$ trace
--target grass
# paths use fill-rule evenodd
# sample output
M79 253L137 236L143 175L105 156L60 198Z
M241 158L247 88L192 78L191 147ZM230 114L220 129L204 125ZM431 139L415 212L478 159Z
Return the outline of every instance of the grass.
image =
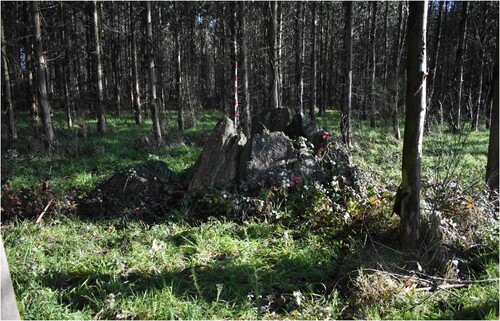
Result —
M308 222L283 223L265 216L249 218L239 224L220 216L196 222L183 220L193 209L187 198L173 220L155 224L117 218L90 220L73 215L62 206L47 215L42 226L21 218L2 226L2 235L13 278L22 319L332 319L345 318L382 319L498 319L498 282L473 283L468 288L425 292L417 292L405 287L401 279L390 276L396 266L400 274L416 268L415 262L399 252L396 236L399 219L391 214L391 197L399 183L402 142L394 139L387 128L371 129L366 123L356 121L353 130L352 160L365 173L369 199L361 199L349 205L349 223L335 223L337 228L330 231L309 229ZM202 150L201 144L219 118L219 113L212 112L200 117L195 128L179 133L175 131L174 116L168 115L169 145L162 147L147 146L134 149L134 143L151 134L149 121L137 127L131 117L108 117L110 131L105 137L90 133L87 137L79 137L76 129L65 129L62 115L55 114L59 153L48 158L38 155L34 131L23 117L19 122L20 141L13 144L2 141L2 179L9 178L9 187L15 191L38 186L48 180L54 193L61 198L76 188L82 192L88 191L119 169L150 159L163 160L178 174L193 164ZM486 160L488 133L484 131L458 136L435 131L425 137L423 170L426 180L450 178L465 186L480 186ZM498 279L498 249L483 251L475 257L480 267L470 275L470 279ZM329 111L320 120L320 127L338 128L338 111ZM285 216L288 210L284 204L275 204L275 211ZM95 121L88 121L89 128L95 127Z

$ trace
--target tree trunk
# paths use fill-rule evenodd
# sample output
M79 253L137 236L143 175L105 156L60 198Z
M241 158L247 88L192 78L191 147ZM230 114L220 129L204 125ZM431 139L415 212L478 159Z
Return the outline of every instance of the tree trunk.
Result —
M50 111L50 107L47 90L47 70L45 58L43 54L43 47L41 33L40 13L39 12L38 2L34 1L32 4L32 13L34 18L35 34L35 52L37 60L37 83L40 105L40 110L41 114L43 135L42 139L46 153L50 153L53 148L55 137L53 129Z
M315 1L311 3L312 7L312 29L311 36L312 40L311 65L312 72L311 73L311 96L310 113L310 117L313 122L316 118L317 96L317 58L316 45L317 47L316 38L316 31L318 23L316 5Z
M182 76L181 53L181 41L180 37L181 27L181 21L179 15L176 15L176 20L174 29L175 43L176 64L176 68L175 77L176 77L175 88L176 101L178 110L178 126L180 131L183 131L185 129L184 110L182 92ZM176 2L174 6L179 6Z
M276 42L277 22L277 1L270 1L268 11L269 9L268 26L268 41L269 63L270 87L269 108L271 109L278 108L279 104L279 76L277 50Z
M409 2L410 7L408 24L407 45L407 63L406 118L405 124L402 169L402 183L398 189L394 206L394 212L401 215L401 241L404 249L418 249L421 245L423 238L421 231L420 193L421 189L421 165L423 133L426 109L426 72L427 68L426 61L426 36L427 14L427 0Z
M66 108L66 115L68 129L73 127L72 110L72 104L69 89L71 85L70 73L70 69L69 48L68 50L69 43L67 35L69 31L65 19L65 10L64 3L60 1L61 14L61 18L63 26L61 29L61 36L63 43L64 49L63 56L64 54L63 63L63 83L65 100Z
M457 88L456 89L456 102L454 106L455 108L454 114L455 118L452 123L452 132L461 132L461 105L462 101L463 81L464 58L466 45L467 23L468 7L468 2L464 1L462 4L462 9L460 25L460 34L459 43L456 56L456 62L457 66L455 79Z
M105 134L107 129L106 118L104 104L103 79L103 70L101 60L101 55L100 34L98 12L98 4L96 0L94 0L93 3L93 29L95 48L94 59L95 57L95 65L94 65L97 78L97 99L98 101L96 109L97 123L97 129L99 134Z
M345 12L345 33L344 37L345 65L345 75L346 79L345 90L346 88L345 97L345 101L342 107L341 126L341 130L343 142L349 147L351 143L350 130L350 123L352 103L352 98L351 100L352 92L352 38L353 34L352 21L352 2L344 2Z
M371 41L371 79L370 86L371 84L370 93L371 98L370 107L370 127L375 128L376 126L376 94L375 90L376 90L375 86L376 72L376 43L377 25L376 21L377 13L377 1L372 2L373 7L372 18Z
M135 24L134 17L133 4L129 2L130 10L129 14L130 18L130 28L131 40L132 62L133 84L132 83L134 101L133 99L133 106L135 117L135 123L138 125L142 123L141 100L140 95L139 68L137 49L137 42L135 32Z
M3 84L4 86L2 93L2 102L6 107L6 115L7 135L8 139L12 141L17 139L17 135L15 119L14 114L14 105L13 107L11 88L10 75L8 59L6 48L6 41L4 31L3 23L4 19L1 19L1 33L2 41L1 45L2 67Z
M155 140L156 144L162 144L162 135L160 126L158 104L157 104L156 81L154 58L154 51L152 30L151 7L151 2L147 0L146 5L146 20L147 32L148 54L149 87L151 93L150 100L150 107L153 130Z
M250 137L251 123L251 110L249 89L248 52L246 41L246 29L245 6L245 2L243 1L238 2L239 8L240 30L240 38L241 56L240 60L242 63L241 69L243 100L243 131L246 137Z
M497 34L495 59L493 87L493 93L491 117L490 130L490 134L488 150L488 155L486 177L486 182L492 191L493 189L499 190L499 47L499 43L498 36Z
M303 80L303 52L304 48L303 43L304 38L303 21L304 16L303 3L302 1L298 1L297 4L296 14L295 29L295 76L296 96L297 102L296 100L295 110L296 114L303 115L303 89L304 85Z
M436 25L436 31L434 37L434 47L433 45L434 55L431 61L431 65L429 75L430 73L430 81L429 92L428 96L429 110L435 106L433 97L434 95L435 86L437 75L437 71L438 65L439 55L441 40L441 22L442 10L444 2L440 1L439 3L438 14Z
M398 24L397 41L395 44L394 58L395 72L395 81L396 89L395 87L394 109L392 115L392 124L395 138L398 140L401 139L401 135L399 125L399 94L400 90L399 86L400 82L400 74L401 56L403 44L403 39L404 35L403 28L403 3L399 1L398 8Z

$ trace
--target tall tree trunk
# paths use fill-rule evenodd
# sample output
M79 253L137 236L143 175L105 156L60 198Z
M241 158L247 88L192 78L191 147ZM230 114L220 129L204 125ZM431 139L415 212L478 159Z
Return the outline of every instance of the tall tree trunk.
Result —
M241 56L240 61L242 62L241 71L242 81L243 103L243 131L246 137L250 137L251 123L251 110L249 89L248 52L246 41L246 28L245 5L245 1L238 2L239 8L240 32L240 38Z
M376 43L377 25L376 21L377 13L377 1L372 2L373 7L372 18L371 41L371 80L370 85L371 83L370 94L371 99L370 106L370 127L375 128L376 126L376 94L375 90L376 90L375 86L376 72Z
M350 130L350 123L352 103L352 38L353 34L352 21L352 2L344 2L345 12L345 31L344 38L345 64L345 75L346 79L345 90L346 88L345 97L345 101L342 107L341 124L341 130L343 142L349 147L351 143Z
M149 87L151 93L150 100L150 107L153 130L155 141L158 145L162 143L162 135L160 126L158 104L157 104L156 81L155 69L154 56L154 50L152 29L151 8L151 2L147 0L146 5L146 20L147 32L148 54Z
M404 35L403 28L403 2L398 2L398 24L397 41L395 44L394 56L395 74L395 87L394 109L392 115L392 124L395 138L398 140L401 139L401 135L399 125L399 94L400 90L399 86L400 82L400 74L401 56L403 44L403 39Z
M185 128L184 111L182 91L182 78L181 43L180 35L181 29L181 21L179 15L176 15L176 20L174 30L175 44L176 66L176 70L175 75L176 79L175 86L176 100L178 111L178 124L179 130L183 131ZM176 2L174 6L179 6Z
M99 134L105 134L107 129L106 117L105 113L104 104L103 79L103 71L101 59L100 31L99 27L98 4L96 0L94 0L93 3L93 29L95 48L94 46L95 51L94 55L95 61L95 65L94 65L97 78L96 80L97 86L97 99L98 101L96 109L97 123L97 129Z
M303 89L304 85L303 80L303 52L304 48L303 43L304 39L303 20L304 17L303 2L298 0L297 5L296 13L295 30L295 74L296 97L297 101L296 100L295 110L296 114L303 115Z
M312 24L311 28L312 28L311 36L312 40L311 65L311 96L310 113L310 117L313 122L316 118L317 96L317 58L316 45L317 47L316 38L316 31L318 24L316 5L315 0L312 4Z
M488 155L486 175L486 182L492 191L493 189L499 190L499 43L498 36L497 34L496 44L495 63L494 67L493 84L492 90L493 90L491 118L490 133L488 151Z
M2 40L1 44L2 68L2 78L3 86L2 95L2 102L6 107L6 115L7 135L8 139L12 141L17 139L17 133L15 120L14 113L14 108L12 98L10 76L9 66L6 45L6 41L4 31L3 23L4 19L1 19L1 34Z
M407 68L406 115L403 150L402 171L402 182L398 190L394 207L394 212L401 215L401 242L404 249L418 249L421 245L423 238L421 231L420 195L421 187L421 164L423 135L426 107L426 73L427 67L426 46L427 0L409 2L410 7L408 24L407 45Z
M279 76L277 50L276 40L277 24L277 1L270 1L268 11L269 9L268 24L268 35L267 33L268 40L269 62L270 87L269 108L272 109L279 107Z
M464 60L466 44L467 26L468 2L464 1L462 4L462 10L460 24L460 34L459 43L456 56L456 63L457 65L455 82L456 80L456 100L454 108L454 114L455 118L452 123L452 132L461 132L461 107L462 101Z
M31 3L32 5L32 13L34 18L35 34L35 52L37 60L37 83L40 105L40 110L41 114L43 135L42 139L46 153L50 153L53 149L55 137L53 129L47 90L47 70L45 58L43 54L43 48L41 30L40 16L38 2L35 1Z
M437 76L437 72L439 56L441 41L441 22L442 10L444 2L440 0L439 4L437 20L436 25L436 31L434 37L434 46L433 44L434 55L431 60L430 75L430 82L428 94L428 101L429 109L431 109L435 106L433 97L434 93L436 80Z
M137 50L137 43L135 31L135 24L134 17L133 4L129 2L130 10L129 14L130 20L131 50L132 52L132 68L133 78L132 82L133 94L134 99L133 102L133 106L135 117L135 123L138 125L142 123L141 101L140 94L139 70L139 66Z
M61 29L61 36L63 43L64 49L63 56L64 54L63 60L64 60L62 68L63 68L63 83L65 100L66 108L66 115L68 129L73 127L72 110L72 104L69 89L71 85L70 70L69 48L68 50L69 43L67 33L68 35L69 28L66 23L65 14L65 10L64 3L60 2L61 15L61 19L63 26Z

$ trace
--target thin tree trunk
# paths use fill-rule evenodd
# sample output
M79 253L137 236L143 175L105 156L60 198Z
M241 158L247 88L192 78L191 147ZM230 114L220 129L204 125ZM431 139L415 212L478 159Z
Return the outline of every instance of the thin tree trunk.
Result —
M441 27L442 23L441 22L442 10L444 2L440 1L439 3L438 14L436 25L436 31L434 37L434 45L433 47L434 51L434 55L431 60L430 75L430 81L428 99L429 110L435 105L433 97L434 93L436 80L437 76L437 72L439 56L441 41Z
M304 18L303 2L298 0L297 5L296 13L295 32L295 66L296 84L295 82L296 90L296 100L295 110L296 114L303 115L303 49L303 39L304 41L303 32L303 16Z
M129 3L130 13L129 11L130 21L130 26L132 58L132 64L133 82L132 86L133 90L133 98L134 96L133 105L135 117L135 123L138 125L142 123L141 100L140 95L139 68L137 49L137 42L135 32L135 24L134 17L133 4Z
M311 96L310 113L310 117L313 122L316 118L317 96L317 58L316 45L317 47L316 38L316 31L318 23L316 5L315 0L312 4L312 29L311 36L312 40L311 65L312 72L311 73Z
M14 108L12 98L10 76L9 66L6 45L6 41L4 31L3 23L4 19L1 19L1 35L2 39L1 46L2 66L3 86L2 97L2 101L6 106L6 115L7 135L8 139L12 141L17 139L17 133L15 120L14 113Z
M376 126L376 94L375 90L376 90L375 86L376 72L376 43L377 25L376 21L377 13L377 1L372 2L373 7L372 18L371 43L371 79L370 86L371 84L370 93L371 98L370 107L370 127L375 128Z
M395 81L396 89L395 87L394 109L392 115L392 124L395 137L397 140L401 139L401 135L399 125L399 94L400 90L399 86L400 82L400 74L401 56L403 44L403 39L404 35L403 28L403 3L399 1L398 8L398 23L397 42L395 45L394 57L395 71Z
M403 150L402 171L402 182L397 192L394 211L401 215L401 242L404 249L418 249L421 245L423 238L421 231L420 193L421 189L421 168L423 133L426 109L426 73L427 67L426 46L427 0L409 2L410 10L408 24L407 46L408 50L407 65L406 115Z
M343 142L349 147L351 143L350 130L350 123L352 104L352 38L353 34L352 21L352 2L344 2L345 12L345 32L344 39L345 63L346 89L345 98L345 102L342 107L341 126L341 130Z
M94 0L93 3L93 29L95 48L95 70L97 77L96 81L97 83L97 96L98 102L96 110L97 122L97 129L99 134L105 134L107 129L106 118L104 106L103 78L103 70L101 60L100 30L99 29L98 4L96 0Z
M490 133L488 151L488 155L486 175L486 182L491 190L499 190L499 42L497 34L494 71L493 80L493 90L491 118Z
M157 144L162 144L162 136L159 119L159 113L157 101L156 84L155 66L154 59L154 51L152 30L151 7L151 2L147 0L146 5L146 20L147 32L148 54L148 60L149 82L150 83L149 88L151 92L150 101L150 105L151 115L154 137Z
M249 88L249 82L248 59L248 51L246 43L246 30L245 5L245 1L241 1L238 3L239 7L240 31L241 55L240 59L242 63L241 69L241 73L243 85L242 89L243 95L243 131L246 137L250 137L251 123L251 110Z
M269 108L271 109L278 108L279 104L279 78L277 50L276 40L277 24L277 1L270 1L268 11L269 9L268 26L268 40L269 62L269 74L271 77L270 87Z
M61 29L61 36L63 43L64 47L63 70L63 83L65 100L66 108L66 116L68 129L73 127L72 110L72 104L69 89L71 85L70 70L69 51L68 47L69 43L67 35L68 33L68 28L66 24L65 17L65 10L64 3L60 1L61 14L61 18L63 26Z
M455 78L457 89L456 88L457 93L454 116L456 117L452 123L452 132L461 132L461 106L462 100L464 59L466 47L467 24L468 6L468 2L464 1L462 4L462 9L460 25L460 36L459 43L457 51L456 60L457 65L456 74L456 80Z
M40 105L40 110L41 114L43 135L42 140L44 144L45 152L49 154L53 148L55 137L53 129L47 90L47 70L45 58L43 54L43 49L41 31L40 15L39 11L38 2L34 1L32 4L32 13L34 18L35 34L35 50L37 61L37 83Z
M183 131L185 129L184 110L182 92L182 75L181 52L181 41L180 37L181 21L179 15L176 15L176 21L174 31L175 35L175 42L176 64L176 72L175 74L176 78L175 89L177 102L178 112L178 126L180 131ZM177 2L174 6L178 6Z

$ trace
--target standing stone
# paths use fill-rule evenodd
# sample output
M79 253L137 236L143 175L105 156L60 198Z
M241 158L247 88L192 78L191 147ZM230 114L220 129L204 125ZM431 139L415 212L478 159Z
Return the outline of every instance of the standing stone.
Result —
M238 168L241 151L247 140L244 134L237 134L232 120L225 116L217 124L215 128L212 132L205 146L203 151L193 169L188 189L189 192L196 192L203 191L209 188L221 188L237 182L238 178Z

